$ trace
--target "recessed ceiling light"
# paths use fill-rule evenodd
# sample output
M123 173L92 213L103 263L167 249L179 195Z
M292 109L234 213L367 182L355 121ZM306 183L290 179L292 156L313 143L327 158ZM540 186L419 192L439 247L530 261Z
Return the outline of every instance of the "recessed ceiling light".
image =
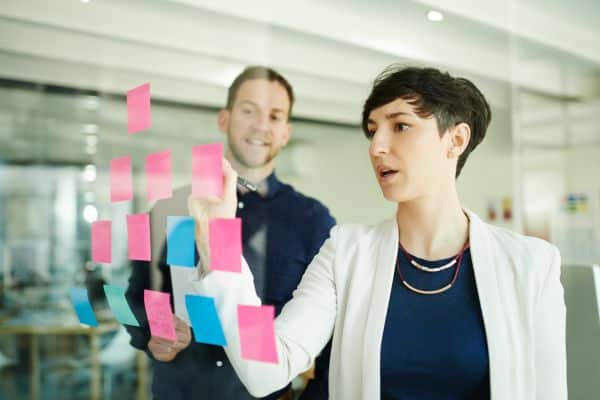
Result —
M99 104L99 100L97 96L91 95L86 95L88 96L83 96L81 99L81 104L83 108L90 110L94 110L98 108Z
M98 143L98 139L97 135L90 135L86 136L86 142L87 146L96 146Z
M93 164L89 164L84 168L83 175L83 179L88 182L92 182L96 180L96 168Z
M97 150L96 146L86 146L85 149L86 154L91 155L92 155L96 154Z
M79 0L83 3L88 3L91 1L89 0Z
M436 22L442 21L444 19L444 15L440 12L435 10L431 10L427 13L427 17L429 21Z
M83 212L83 219L89 223L95 222L96 221L98 217L98 213L97 208L93 205L89 204L84 207Z
M95 124L89 123L91 124L84 124L82 125L82 129L83 133L88 134L96 134L98 131L98 126Z

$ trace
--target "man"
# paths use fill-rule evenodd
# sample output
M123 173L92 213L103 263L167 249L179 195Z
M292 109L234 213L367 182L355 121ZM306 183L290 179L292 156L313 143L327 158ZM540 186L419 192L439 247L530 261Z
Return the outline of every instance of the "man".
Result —
M226 157L239 175L256 184L258 192L239 191L237 216L242 219L243 254L253 268L258 294L265 304L274 304L277 315L291 297L307 266L318 251L335 222L326 207L314 199L305 196L278 180L274 173L276 156L291 138L290 116L294 100L292 87L279 73L267 67L253 66L245 69L230 86L226 106L218 115L218 127L227 137ZM152 391L155 399L240 399L251 398L234 371L221 347L196 343L192 340L189 326L176 317L177 341L171 342L150 336L143 305L143 289L153 289L172 293L184 293L188 275L193 269L166 266L164 243L165 220L167 215L187 215L187 197L191 190L189 185L176 191L172 199L160 202L152 209L151 218L153 240L161 249L157 273L153 273L148 262L134 262L126 296L141 324L140 328L128 327L132 345L147 352L153 361L153 378ZM329 353L328 347L317 361L316 374L302 398L308 399L327 399L327 380ZM177 315L185 314L182 297L172 296ZM269 399L290 398L290 386L271 395Z

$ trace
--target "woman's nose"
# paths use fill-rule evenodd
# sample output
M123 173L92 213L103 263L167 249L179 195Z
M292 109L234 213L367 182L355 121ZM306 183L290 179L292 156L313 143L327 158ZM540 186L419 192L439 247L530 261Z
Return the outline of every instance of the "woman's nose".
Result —
M380 131L376 131L371 139L370 147L369 150L372 156L377 156L387 154L389 150L389 141L385 134Z

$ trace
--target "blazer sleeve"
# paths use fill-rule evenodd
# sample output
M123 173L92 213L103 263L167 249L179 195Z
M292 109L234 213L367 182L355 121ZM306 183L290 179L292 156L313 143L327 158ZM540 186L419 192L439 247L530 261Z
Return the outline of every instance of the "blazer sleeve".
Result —
M552 246L551 264L542 286L538 299L536 310L535 344L536 382L536 400L567 400L566 342L566 308L564 298L564 292L560 280L561 257L557 248Z
M213 271L192 280L192 287L197 294L214 298L227 343L224 349L240 379L252 396L262 397L286 386L295 376L308 369L332 336L337 306L334 272L336 245L336 228L332 228L331 234L306 270L299 285L293 294L293 298L286 304L275 321L275 334L278 363L274 364L246 360L242 358L237 323L237 304L260 305L261 301L256 293L251 272L245 260L242 260L242 274L235 274L218 271Z

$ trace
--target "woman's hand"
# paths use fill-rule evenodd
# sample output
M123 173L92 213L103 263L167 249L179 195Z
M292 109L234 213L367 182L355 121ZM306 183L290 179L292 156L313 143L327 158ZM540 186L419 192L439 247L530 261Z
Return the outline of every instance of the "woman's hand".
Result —
M201 198L190 195L188 198L188 210L190 214L195 220L195 236L197 248L203 269L207 270L210 265L210 259L208 243L208 224L210 220L217 218L234 218L237 207L237 194L236 187L238 175L227 160L223 158L224 188L222 197L211 197Z

